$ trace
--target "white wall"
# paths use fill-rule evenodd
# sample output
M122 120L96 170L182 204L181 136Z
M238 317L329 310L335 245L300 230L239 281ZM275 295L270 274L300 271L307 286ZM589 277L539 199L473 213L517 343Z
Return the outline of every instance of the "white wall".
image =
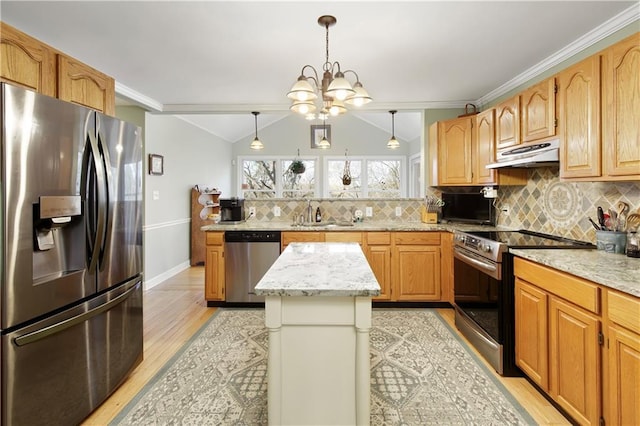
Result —
M147 170L145 189L145 223L144 227L145 245L145 287L149 288L189 266L190 250L190 192L195 184L205 184L217 187L225 194L230 194L232 173L231 166L231 144L184 121L173 116L149 113L145 115L145 163L148 168L148 154L156 154L164 156L164 175L149 175ZM155 190L160 198L153 200L153 194Z

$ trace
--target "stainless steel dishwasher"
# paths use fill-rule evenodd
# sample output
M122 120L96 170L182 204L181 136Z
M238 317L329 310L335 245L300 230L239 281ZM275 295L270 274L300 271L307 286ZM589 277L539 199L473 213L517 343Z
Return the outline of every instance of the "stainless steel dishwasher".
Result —
M247 303L264 302L264 297L254 295L254 289L256 285L275 261L280 254L281 236L281 231L225 231L225 283L226 303Z

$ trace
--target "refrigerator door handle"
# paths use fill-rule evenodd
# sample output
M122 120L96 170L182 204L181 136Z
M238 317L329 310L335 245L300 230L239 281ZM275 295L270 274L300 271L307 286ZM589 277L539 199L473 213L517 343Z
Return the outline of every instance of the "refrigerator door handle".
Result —
M112 176L110 166L111 165L108 149L103 142L102 135L98 130L97 143L101 156L96 160L101 162L104 173L104 183L101 187L103 190L102 198L99 197L99 202L102 201L99 207L103 212L105 219L103 223L103 232L102 239L100 242L100 257L99 255L100 264L102 264L104 259L105 254L108 250L107 243L111 240L112 218L112 213L110 208L111 204L111 188Z
M50 326L26 334L15 338L14 341L17 346L23 346L40 340L69 328L86 321L91 318L110 310L117 305L125 301L136 289L137 285L134 285L128 290L106 303L90 310L86 312Z
M95 230L95 235L89 235L90 241L91 256L88 270L92 272L96 269L101 246L104 239L104 235L106 218L105 219L106 212L104 207L105 201L104 199L105 195L102 189L105 185L105 175L103 162L99 160L100 156L98 145L95 136L89 133L88 136L88 146L92 152L90 154L95 172L95 177L97 181L97 190L95 195L97 198L97 224ZM90 208L93 208L93 204L90 202Z

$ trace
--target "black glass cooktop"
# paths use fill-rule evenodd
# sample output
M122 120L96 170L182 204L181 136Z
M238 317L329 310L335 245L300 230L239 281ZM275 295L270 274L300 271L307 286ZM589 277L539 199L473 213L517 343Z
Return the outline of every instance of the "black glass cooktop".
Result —
M523 230L517 231L490 231L468 232L468 234L494 241L500 242L505 244L510 248L579 248L592 249L596 247L593 244L586 242L550 235Z

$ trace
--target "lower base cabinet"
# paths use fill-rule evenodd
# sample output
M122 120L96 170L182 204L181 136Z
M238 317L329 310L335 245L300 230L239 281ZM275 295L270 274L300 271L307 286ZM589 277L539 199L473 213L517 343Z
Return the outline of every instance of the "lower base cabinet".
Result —
M515 322L516 363L524 373L556 402L580 425L640 425L640 299L551 268L519 258L514 261L515 279Z
M224 248L224 232L206 232L205 267L205 301L225 301L225 271Z

